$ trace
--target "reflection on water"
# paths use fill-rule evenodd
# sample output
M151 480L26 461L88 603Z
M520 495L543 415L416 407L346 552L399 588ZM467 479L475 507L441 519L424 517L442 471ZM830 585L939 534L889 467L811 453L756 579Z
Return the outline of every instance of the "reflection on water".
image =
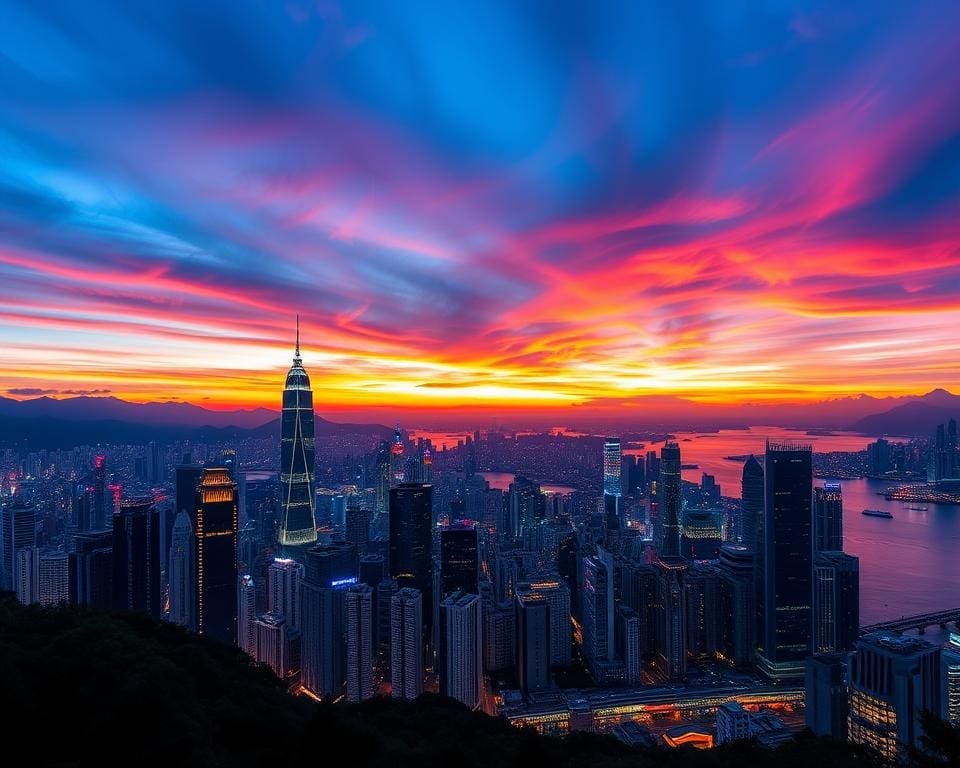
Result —
M480 472L479 474L489 483L491 488L507 491L515 476L513 473L503 472ZM577 489L569 486L546 483L540 483L541 489L545 494L568 494L573 492Z

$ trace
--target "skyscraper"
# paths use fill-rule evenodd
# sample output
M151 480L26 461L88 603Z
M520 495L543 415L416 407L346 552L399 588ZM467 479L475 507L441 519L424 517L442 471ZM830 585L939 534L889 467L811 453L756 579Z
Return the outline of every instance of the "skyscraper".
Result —
M376 503L376 519L380 518L388 513L389 505L389 491L391 486L390 477L390 461L391 455L389 441L382 440L376 458Z
M960 726L960 632L951 632L949 636L949 643L941 650L941 699L940 718L956 726Z
M97 609L109 609L113 604L113 531L110 529L101 531L90 531L76 534L74 540L76 575L77 603Z
M682 495L681 490L681 456L679 444L668 442L661 449L660 478L657 489L659 517L662 521L661 538L657 552L665 558L680 555L681 514Z
M225 468L204 468L196 494L195 503L194 549L196 574L195 617L197 632L217 639L225 643L234 644L236 638L237 610L236 592L237 581L238 506L236 486Z
M253 658L257 658L257 632L256 589L253 577L248 574L239 576L237 592L238 617L237 646Z
M681 680L687 675L687 628L686 615L687 611L685 581L689 566L688 562L682 557L660 557L654 564L657 571L657 657L656 662L662 678L669 680Z
M583 559L582 621L583 653L591 674L599 684L603 676L604 663L613 659L615 654L614 618L614 577L612 557L602 549L598 549L598 554Z
M299 640L297 631L292 629L284 617L268 612L258 617L253 624L255 657L258 662L269 666L280 679L288 680L296 674L299 662L297 650Z
M278 616L282 616L290 629L301 630L301 584L304 573L304 565L288 558L275 558L268 569L267 603L268 611Z
M622 527L621 510L622 480L622 460L621 443L619 438L607 437L604 443L603 466L603 483L605 518L606 527L608 531L617 531Z
M842 503L842 495L840 483L826 483L821 487L814 488L814 552L843 550Z
M550 618L549 605L542 595L530 594L517 594L515 602L516 610L517 654L518 677L521 689L525 694L545 689L549 686L551 661L550 656Z
M346 621L345 633L346 647L346 695L348 701L357 702L365 700L374 696L372 643L373 623L373 591L368 584L357 584L348 588L344 594Z
M35 547L28 547L17 550L15 559L13 585L17 600L22 604L26 605L38 602L39 583L39 549Z
M568 666L571 662L572 630L570 620L571 601L569 588L564 580L556 574L536 574L528 580L519 582L516 589L518 595L543 597L550 609L550 666Z
M478 578L479 574L477 529L473 523L460 522L446 526L440 531L441 598L457 590L469 593L478 593Z
M924 710L938 712L940 705L940 648L916 637L886 635L879 633L863 637L858 641L850 662L849 683L849 714L848 737L850 742L869 746L886 759L893 760L907 747L919 746L922 733L919 717Z
M42 605L57 605L65 603L74 603L76 599L76 586L74 568L71 556L65 552L53 549L39 550L38 562L37 601Z
M756 609L754 586L754 553L744 545L727 544L721 547L718 570L718 624L720 649L726 658L736 666L743 667L751 662L755 647Z
M408 587L419 590L423 600L424 639L432 638L433 583L432 571L432 486L425 484L403 484L390 490L390 511L389 564L391 577L397 581L401 589Z
M193 629L195 625L195 614L193 602L196 594L193 534L190 518L186 511L182 511L177 514L173 528L169 557L169 597L170 607L169 618L171 622Z
M814 554L813 600L814 616L814 648L817 653L828 653L834 651L852 651L859 636L859 559L838 551L824 551Z
M107 505L106 468L106 457L102 455L97 455L94 460L94 497L92 529L97 530L102 530L110 526L106 511Z
M742 478L742 494L740 524L737 531L741 544L756 553L762 546L762 528L764 508L764 472L760 463L752 454L744 464Z
M479 708L483 685L482 618L480 595L457 591L448 594L440 605L440 641L439 646L440 692L473 709Z
M392 696L411 700L417 698L423 691L424 672L423 617L424 612L422 595L418 589L406 587L399 590L393 597L391 603L391 680Z
M318 545L304 552L304 576L302 584L302 651L301 662L302 682L305 688L317 696L338 696L342 690L346 676L343 617L344 618L344 591L357 583L357 563L355 546L347 542L336 542L330 545Z
M14 577L17 551L23 548L31 548L36 546L37 541L36 536L37 514L35 507L24 504L17 499L0 509L0 544L2 548L2 588L8 590L15 590Z
M142 612L160 618L159 517L151 499L122 499L119 509L113 516L113 567L114 610Z
M302 364L300 353L298 317L295 354L292 367L287 375L282 402L281 443L281 470L280 474L282 515L279 539L281 547L290 548L295 552L316 543L317 539L314 492L315 454L314 416L312 394L309 377Z
M817 736L828 736L841 741L846 739L848 714L847 668L849 653L836 653L818 654L808 657L805 666L805 725Z
M812 451L809 445L768 443L765 458L765 511L763 529L763 623L758 637L760 669L771 679L786 679L803 677L803 659L813 651L812 568L813 545L812 529Z
M357 548L358 556L366 555L370 534L371 515L369 510L355 504L351 504L346 507L345 520L345 540L355 544Z

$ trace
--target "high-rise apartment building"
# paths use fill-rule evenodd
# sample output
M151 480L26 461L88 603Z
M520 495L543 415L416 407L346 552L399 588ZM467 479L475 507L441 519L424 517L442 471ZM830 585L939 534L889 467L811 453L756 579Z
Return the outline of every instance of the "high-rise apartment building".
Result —
M481 602L478 594L455 591L448 594L440 605L439 662L440 692L475 710L480 706L483 687L483 653L482 640L483 630Z
M391 600L391 691L393 696L410 700L417 698L423 692L424 672L424 642L423 619L424 608L422 593L414 588L406 587L400 589Z

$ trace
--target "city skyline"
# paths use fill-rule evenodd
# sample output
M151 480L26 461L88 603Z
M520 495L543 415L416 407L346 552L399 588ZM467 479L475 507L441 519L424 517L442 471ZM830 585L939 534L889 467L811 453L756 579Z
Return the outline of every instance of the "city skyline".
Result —
M703 403L808 402L863 393L884 396L917 395L960 379L957 343L960 227L957 152L960 99L944 73L960 71L953 3L851 4L840 15L824 5L788 4L761 15L710 4L683 10L624 4L586 12L558 4L548 24L508 3L410 9L329 3L221 9L178 4L138 12L105 2L41 9L4 1L0 45L7 88L0 109L1 290L0 396L107 394L139 402L178 399L215 407L276 406L275 382L282 374L296 311L303 315L304 360L327 413L355 411L388 402L399 408L456 407L574 411L675 396Z

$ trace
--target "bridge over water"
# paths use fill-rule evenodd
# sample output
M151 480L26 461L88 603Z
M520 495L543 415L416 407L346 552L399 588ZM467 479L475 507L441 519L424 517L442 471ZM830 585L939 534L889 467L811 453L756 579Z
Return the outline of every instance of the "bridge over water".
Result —
M877 632L889 632L900 633L911 630L916 630L923 634L926 628L932 626L940 626L945 628L951 623L957 624L960 620L960 608L902 617L894 620L861 627L860 636Z

